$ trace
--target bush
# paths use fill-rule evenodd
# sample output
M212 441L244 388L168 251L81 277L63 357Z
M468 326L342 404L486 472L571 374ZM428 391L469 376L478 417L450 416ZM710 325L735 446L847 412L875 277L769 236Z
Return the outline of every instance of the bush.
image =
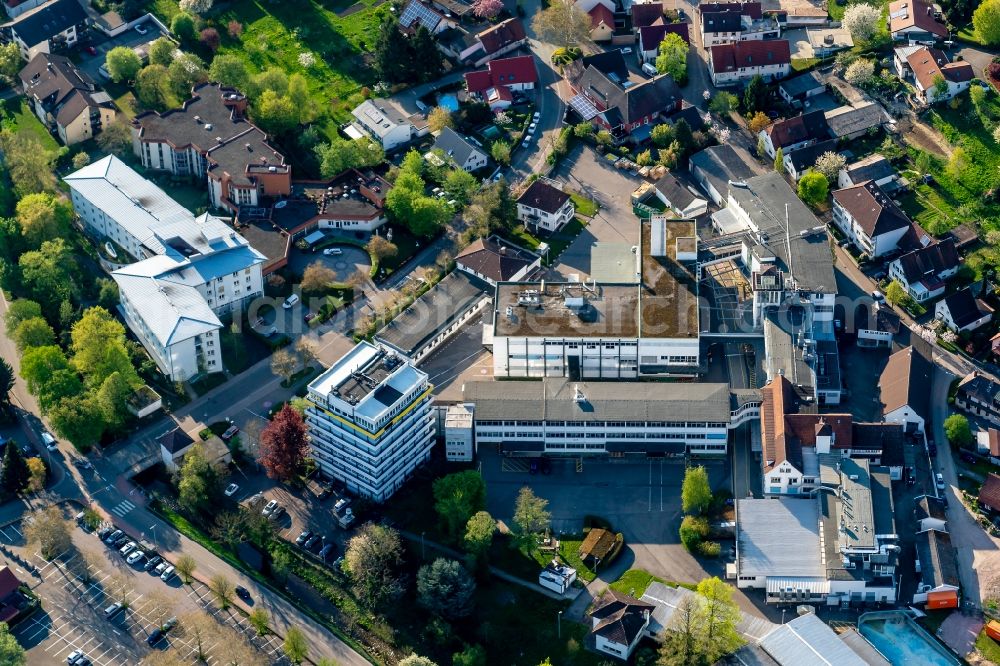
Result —
M716 558L720 556L721 552L721 543L714 541L704 541L699 543L697 547L699 553L705 557Z
M709 534L710 530L710 526L707 519L703 517L689 516L685 516L680 527L679 534L682 543L689 552L694 552L698 549L699 545Z

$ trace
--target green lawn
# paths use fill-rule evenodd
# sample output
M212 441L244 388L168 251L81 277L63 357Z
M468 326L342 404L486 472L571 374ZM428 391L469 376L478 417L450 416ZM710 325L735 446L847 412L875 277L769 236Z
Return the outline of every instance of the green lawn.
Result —
M41 141L43 146L48 150L57 151L60 147L59 143L47 130L30 109L26 101L21 98L0 102L0 126L11 129L16 132L23 131L34 133Z
M572 242L582 231L588 222L580 217L576 217L558 232L550 235L536 235L531 233L522 224L505 233L511 240L531 250L536 250L541 242L546 242L550 246L547 259L549 264L553 263L556 259Z
M577 214L587 217L593 217L599 211L599 205L591 199L582 195L575 193L571 193L570 196L573 202Z
M623 574L619 579L609 585L610 588L620 593L630 595L636 598L641 597L651 583L654 582L664 583L673 587L683 587L692 590L696 590L696 585L688 583L679 583L665 580L641 569L630 569Z
M969 23L957 31L954 35L958 40L971 43L982 46L985 46L974 27L971 21Z
M818 64L822 60L819 58L791 58L791 67L794 73L804 72L811 69Z
M1000 645L995 640L988 636L984 630L979 635L976 640L975 645L976 649L980 652L985 659L987 663L1000 664Z
M365 55L371 49L381 18L388 10L388 2L375 9L378 0L362 0L363 9L341 16L353 4L351 0L271 2L251 0L237 0L223 4L218 11L210 14L207 21L216 26L222 36L222 45L218 52L238 55L256 72L275 66L290 74L298 72L306 77L310 92L321 113L319 124L328 136L336 136L337 122L347 119L350 109L345 100L364 86L373 83L373 74ZM179 11L175 0L154 0L153 12L167 20ZM230 38L226 27L232 19L243 23L243 33L239 39ZM309 68L300 65L299 58L302 53L312 53L317 61Z

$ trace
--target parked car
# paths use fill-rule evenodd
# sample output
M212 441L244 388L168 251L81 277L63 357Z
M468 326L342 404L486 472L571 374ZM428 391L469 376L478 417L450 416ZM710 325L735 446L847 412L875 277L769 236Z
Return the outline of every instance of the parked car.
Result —
M312 535L311 531L307 530L303 530L298 536L295 541L297 545L303 545Z
M159 564L154 567L153 573L158 576L162 575L162 573L166 570L168 566L170 566L168 562L164 560L159 563Z
M225 496L232 497L239 489L239 485L234 483L230 483L227 487L224 492Z
M878 303L882 303L885 299L883 294L880 291L876 290L871 292L871 296L874 301Z
M169 582L173 576L175 572L175 566L168 566L163 572L160 577L163 582Z
M97 533L98 538L103 542L109 535L113 533L114 527L102 527Z
M311 322L311 321L317 317L316 313L310 313L312 312L308 313L304 316L304 321L307 323Z
M252 597L246 587L240 586L236 586L235 591L236 595L243 600L248 603L252 601Z
M318 535L313 535L303 543L303 548L307 550L311 550L320 540L321 537Z
M124 534L122 530L116 528L110 535L104 538L105 543L112 544L119 538Z
M290 309L299 302L300 298L297 294L293 294L288 296L282 304L283 309Z
M536 457L530 460L529 467L529 473L533 475L538 473L539 469L539 461Z
M153 570L163 562L162 557L155 555L148 559L144 566L144 570L148 572L149 571Z
M272 512L269 516L270 521L276 521L280 519L284 512L284 508L278 505Z
M149 646L153 646L162 639L166 635L162 628L157 627L152 630L149 634L147 638L147 643Z
M264 498L261 492L258 492L246 500L247 507L254 508L262 502Z
M80 659L85 657L84 651L77 649L70 653L67 657L66 661L70 666L74 666L78 663Z
M543 475L547 475L551 474L552 470L552 464L551 459L546 457L542 457L540 463L540 470Z
M342 255L342 249L333 247L332 248L328 248L323 251L324 256L337 256Z
M124 607L120 602L116 602L105 608L104 612L107 619L111 619Z
M323 546L323 548L319 551L318 556L325 561L329 561L335 552L335 545L332 543L328 543Z
M165 632L170 630L177 626L178 622L178 617L171 617L166 621L162 627Z
M120 554L124 557L134 550L137 546L136 542L130 541L119 549Z
M98 55L98 52L96 48L92 45L87 45L84 50L89 54L89 55L94 56Z
M935 457L937 454L937 448L936 444L931 440L928 444L928 452L931 457Z
M633 49L630 47L625 47L620 49L620 50L623 55L627 55L631 54Z
M266 516L270 516L279 506L278 502L275 500L270 500L266 505L262 511L262 515Z
M43 443L48 451L58 451L58 444L56 440L53 435L48 432L43 430L41 437Z
M124 546L130 541L130 536L123 534L117 539L113 542L112 547L118 549Z
M976 462L976 458L971 453L965 452L960 453L960 459L964 462L971 464L973 464Z
M942 473L936 473L935 477L937 490L945 490L945 484Z
M145 557L145 553L141 550L134 550L126 559L127 563L131 565L139 562Z
M223 440L228 442L230 440L238 434L240 430L238 426L232 424L222 435L221 437Z

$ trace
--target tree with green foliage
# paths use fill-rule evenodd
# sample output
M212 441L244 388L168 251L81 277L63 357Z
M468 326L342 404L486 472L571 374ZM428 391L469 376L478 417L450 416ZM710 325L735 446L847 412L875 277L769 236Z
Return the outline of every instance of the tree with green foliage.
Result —
M328 143L320 144L315 147L315 152L320 164L320 174L325 179L330 179L350 169L374 166L384 161L385 155L381 146L368 138L362 138L353 140L337 138Z
M393 187L387 195L385 207L394 221L406 225L413 234L420 236L431 236L443 225L450 215L446 202L436 197L428 197L424 192L425 184L411 156L416 156L416 162L422 165L422 157L415 151L411 151L405 158Z
M706 468L702 466L686 467L681 491L683 511L688 514L698 515L706 512L712 503L712 493Z
M41 347L55 344L55 332L43 317L35 317L21 322L15 330L11 338L20 354L32 347Z
M972 17L975 32L983 43L990 46L994 46L1000 43L1000 0L983 0L975 10Z
M63 300L68 300L76 293L77 278L76 263L69 245L62 237L42 242L38 250L23 253L18 262L20 269L22 283L34 301L39 303L48 318L54 319L58 313L59 307Z
M309 92L307 79L300 73L293 73L289 78L287 97L295 110L295 116L296 122L300 125L311 123L316 119L318 112L315 102Z
M463 541L465 548L480 564L484 563L496 532L497 528L496 520L486 511L477 511L467 522Z
M437 666L437 664L430 659L413 653L398 662L398 666Z
M59 153L44 146L38 136L30 130L15 131L10 128L4 128L0 133L0 149L3 153L5 166L14 186L15 193L22 197L32 193L47 191L53 191L57 188L54 169Z
M297 626L291 626L286 632L285 638L282 647L284 653L291 663L297 665L302 663L308 657L309 647L308 641L304 633Z
M167 68L167 76L171 90L178 99L184 100L191 96L193 87L206 81L208 77L203 61L192 53L183 53L175 58Z
M690 48L687 42L679 35L675 33L667 33L660 44L655 62L655 67L660 74L669 74L679 86L684 86L687 81L687 56Z
M109 311L115 310L120 300L120 294L117 284L113 279L107 278L98 278L97 282L98 288L98 295L97 304L101 307Z
M766 109L769 94L766 83L760 75L754 75L747 84L744 90L742 100L744 113L751 114Z
M822 174L816 171L808 170L800 179L798 185L798 195L802 201L813 206L818 206L826 202L829 190L829 183L826 177Z
M175 57L178 50L177 45L167 37L163 36L150 43L148 57L149 63L168 67ZM226 58L234 56L218 56L216 60L220 57ZM213 78L213 80L223 83L220 79Z
M451 112L448 108L441 106L436 106L428 113L428 126L431 132L440 132L445 128L454 128L454 120Z
M4 318L5 322L5 329L8 336L11 336L20 323L28 319L38 318L42 317L42 311L41 307L37 302L27 299L19 298L10 303Z
M15 387L15 376L14 371L10 364L4 359L0 357L0 410L7 410L10 406L10 391Z
M699 609L699 601L697 595L689 595L681 598L661 638L662 642L656 666L698 666L701 662L699 629L697 614Z
M968 419L964 415L958 414L952 414L946 418L943 425L946 437L953 446L960 448L972 448L975 442Z
M667 124L661 124L653 127L651 134L651 138L655 146L662 148L668 147L674 141L674 130L672 126Z
M112 80L117 83L133 81L142 67L142 63L135 51L130 48L123 46L118 46L111 49L106 56L105 66Z
M24 63L20 50L17 44L12 41L0 46L0 77L9 81L14 80L18 73L23 67Z
M403 551L399 533L394 529L374 523L365 523L348 542L345 551L344 567L350 575L353 591L360 601L370 608L374 608L401 595L405 589L400 574L400 569L403 559Z
M96 399L91 395L77 394L60 399L48 412L48 417L54 429L59 436L69 441L79 450L84 451L100 441L105 429L104 414Z
M297 112L288 96L283 96L266 89L253 106L253 118L257 125L270 134L277 135L285 135L297 126Z
M223 85L233 87L242 92L247 90L250 74L243 59L235 54L223 53L217 55L213 58L209 68L209 79Z
M177 573L183 584L190 584L193 579L193 573L196 568L197 562L192 556L185 554L178 557L174 565Z
M591 21L589 16L569 0L555 0L533 17L532 28L541 40L562 47L575 47L590 42Z
M701 579L697 587L697 593L702 603L697 614L698 624L703 633L702 642L704 646L703 659L708 664L716 663L725 656L735 652L744 642L736 628L742 618L740 610L732 598L732 588L717 577Z
M417 572L417 599L419 604L431 612L449 620L453 620L466 617L472 613L476 588L475 580L457 559L436 558L432 564L422 566Z
M183 42L192 42L196 37L196 26L194 17L184 12L180 12L173 17L170 24L170 32Z
M57 345L27 348L21 358L20 375L26 382L29 392L38 397L43 412L47 411L62 399L79 394L82 390L82 385L76 372L70 364L63 351Z
M131 129L124 119L117 119L112 122L103 126L100 132L96 137L96 142L99 148L105 152L121 156L131 152L132 145L131 140Z
M128 401L135 391L135 386L124 376L116 370L106 378L95 392L94 398L108 427L113 430L121 427L130 420Z
M826 177L829 183L833 184L837 182L840 172L846 165L846 160L843 155L832 151L826 151L817 158L813 169Z
M686 549L690 552L696 552L698 546L708 535L710 531L710 527L707 518L700 516L687 515L682 521L679 531L680 540Z
M725 91L719 91L714 94L709 102L709 110L714 113L723 117L728 116L731 112L736 110L739 104L739 98L732 93Z
M511 146L507 141L501 140L497 140L492 143L490 149L491 155L496 162L502 165L509 165L511 157Z
M113 373L117 373L132 386L137 386L141 383L131 362L131 358L125 343L126 339L124 326L105 309L96 306L87 309L82 316L72 327L70 348L72 353L71 362L84 378L87 385L95 388L99 386Z
M778 147L776 151L775 157L773 165L776 172L780 174L785 174L784 157L783 148Z
M949 85L947 80L942 75L938 74L932 80L932 88L933 94L932 98L934 102L943 101L947 96L949 92Z
M446 475L435 480L433 484L433 493L435 500L435 509L444 525L446 534L453 540L462 535L460 531L474 514L485 508L486 488L482 476L473 469Z
M268 612L264 609L260 607L256 607L248 614L248 619L250 623L254 628L258 636L265 636L269 631L270 618Z
M476 177L462 169L457 168L451 170L446 177L443 185L444 189L448 196L463 205L467 204L478 189L480 184Z
M40 192L27 195L20 199L16 206L16 218L29 246L34 249L40 247L42 242L66 235L73 216L72 206L64 199L47 192Z
M168 81L168 71L165 66L157 64L150 64L142 69L137 75L134 88L138 102L143 108L155 110L163 109L166 105Z
M196 441L184 456L183 463L178 474L178 503L183 510L192 515L197 514L211 506L218 495L218 475L206 457L202 445Z
M474 645L466 645L463 651L454 653L452 664L454 666L487 666L487 657L485 649L480 645L476 644Z
M30 476L30 471L18 445L10 439L5 447L0 472L0 485L7 493L14 494L20 493L27 486Z
M551 521L551 513L547 510L548 500L536 496L530 487L524 486L520 490L516 500L513 521L516 527L516 541L530 552L534 551L536 547L538 534L549 528Z

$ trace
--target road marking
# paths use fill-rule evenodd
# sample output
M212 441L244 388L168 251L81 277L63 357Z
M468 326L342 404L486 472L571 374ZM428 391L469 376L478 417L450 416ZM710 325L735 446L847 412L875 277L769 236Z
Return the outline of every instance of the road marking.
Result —
M112 508L111 511L120 517L123 518L137 506L128 500L122 500L119 504Z

